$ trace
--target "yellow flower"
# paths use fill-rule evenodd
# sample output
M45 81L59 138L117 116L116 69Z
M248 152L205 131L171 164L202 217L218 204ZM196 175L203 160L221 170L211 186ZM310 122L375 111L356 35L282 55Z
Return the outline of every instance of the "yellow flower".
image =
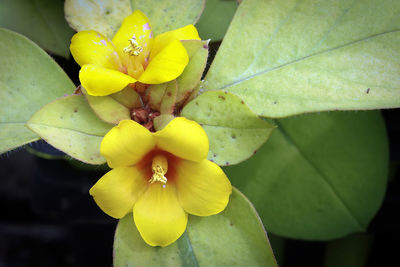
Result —
M157 84L170 81L178 77L183 71L189 60L187 51L179 40L200 39L197 31L195 27L191 25L161 34L154 38L149 21L141 11L137 10L125 19L111 42L108 38L97 32L92 30L79 32L72 37L70 49L72 55L78 64L82 67L80 71L79 76L82 86L87 90L88 94L95 96L102 96L111 94L120 91L128 85L136 83L138 81L145 84Z
M166 246L177 240L185 232L187 221L187 213L199 216L207 216L219 213L226 207L233 187L220 167L214 163L206 159L209 147L207 135L199 124L182 117L173 119L164 129L154 133L149 131L141 125L131 120L124 120L106 134L101 144L101 153L107 160L108 165L113 169L106 174L90 189L90 193L99 207L106 213L115 218L121 218L133 211L134 220L138 230L146 243L152 246Z

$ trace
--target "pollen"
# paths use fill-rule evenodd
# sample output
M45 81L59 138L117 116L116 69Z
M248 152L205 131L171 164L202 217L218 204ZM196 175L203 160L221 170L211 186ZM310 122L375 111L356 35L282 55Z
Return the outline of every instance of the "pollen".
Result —
M129 54L131 56L139 56L140 54L143 50L142 46L140 46L138 42L137 42L135 37L134 37L130 39L129 40L130 45L124 48L123 51L125 53Z
M167 158L163 155L158 155L154 157L152 163L152 170L153 174L150 180L149 181L151 184L155 182L160 182L164 184L168 183L167 182L167 178L165 176L168 170L168 163Z

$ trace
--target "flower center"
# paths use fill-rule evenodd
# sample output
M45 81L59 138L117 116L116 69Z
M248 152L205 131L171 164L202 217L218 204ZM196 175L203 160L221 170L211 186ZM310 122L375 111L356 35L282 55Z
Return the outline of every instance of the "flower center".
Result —
M152 165L152 169L153 175L149 181L150 183L159 182L165 184L167 183L167 179L165 176L168 170L168 163L167 158L163 155L157 155L153 158Z
M124 48L123 51L125 53L126 53L131 56L139 56L140 54L143 50L142 45L141 47L137 41L136 42L136 37L131 37L133 38L129 39L130 45Z

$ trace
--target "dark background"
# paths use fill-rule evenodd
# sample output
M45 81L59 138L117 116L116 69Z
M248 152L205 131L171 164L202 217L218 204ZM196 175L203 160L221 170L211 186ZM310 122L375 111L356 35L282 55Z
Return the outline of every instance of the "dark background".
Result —
M62 154L41 141L0 155L0 266L42 266L112 266L112 249L114 232L117 221L102 213L88 193L89 189L103 174L105 170L82 170L84 165L71 160L47 160L36 156L26 151L27 147L57 156ZM329 242L310 242L286 239L274 236L270 236L280 266L345 266L334 263L348 257L356 256L360 263L366 261L366 266L400 266L398 255L400 235L400 217L399 213L400 199L399 169L400 157L400 125L398 121L400 110L384 110L383 113L386 123L390 145L390 154L391 162L388 188L383 205L369 227L367 234ZM57 61L72 78L75 84L79 84L77 77L79 67L71 60L54 57ZM213 55L217 49L218 45L210 47Z

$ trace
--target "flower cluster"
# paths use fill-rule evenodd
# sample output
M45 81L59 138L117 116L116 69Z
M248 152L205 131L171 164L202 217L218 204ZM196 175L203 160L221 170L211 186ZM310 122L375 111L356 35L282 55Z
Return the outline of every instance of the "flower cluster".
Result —
M101 144L100 151L112 170L107 173L90 189L90 193L99 207L106 213L115 218L121 218L132 212L135 224L145 242L152 246L166 246L177 240L185 231L189 214L204 216L216 214L225 209L232 191L232 187L228 179L220 167L207 159L209 147L208 138L202 127L195 122L181 117L171 120L161 131L151 132L135 120L123 120L105 135ZM200 39L195 27L191 25L153 37L153 33L148 19L138 10L125 19L112 40L95 31L81 31L73 36L70 47L73 58L82 66L79 76L82 85L88 94L94 96L103 96L115 93L129 86L137 90L137 83L146 85L164 83L177 78L183 71L189 60L187 52L180 40Z

